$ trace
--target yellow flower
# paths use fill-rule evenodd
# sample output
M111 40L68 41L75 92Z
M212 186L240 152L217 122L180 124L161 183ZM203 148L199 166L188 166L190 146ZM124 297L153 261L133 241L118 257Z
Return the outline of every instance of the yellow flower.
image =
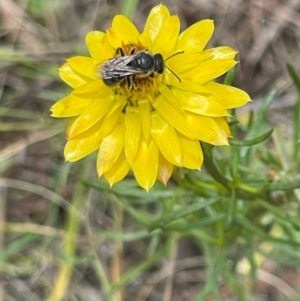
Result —
M144 189L149 190L157 179L166 184L171 176L174 166L185 167L191 169L200 169L203 161L203 156L199 140L215 145L227 145L230 132L225 117L229 116L227 109L235 108L243 105L250 100L246 93L236 88L216 83L212 81L229 70L237 63L234 59L236 51L226 46L203 50L211 37L214 29L213 21L205 20L198 22L179 34L180 24L178 16L170 14L166 6L158 5L151 10L144 29L141 34L131 21L122 15L117 15L113 20L112 27L107 29L106 33L98 31L89 32L86 37L86 43L91 57L78 56L70 58L59 70L61 78L74 89L70 94L57 102L51 109L53 117L72 117L66 135L68 141L65 147L64 155L67 161L77 161L98 149L97 170L99 177L103 175L111 186L123 179L131 169L137 181ZM149 63L146 68L143 59Z

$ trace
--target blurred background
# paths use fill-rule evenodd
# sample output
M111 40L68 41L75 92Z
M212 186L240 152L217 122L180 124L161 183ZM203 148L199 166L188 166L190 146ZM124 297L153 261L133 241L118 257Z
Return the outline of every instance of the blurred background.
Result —
M49 108L71 90L59 78L58 69L68 57L88 54L84 41L86 33L92 30L106 30L115 14L122 13L132 18L137 27L142 30L149 11L162 1L74 0L55 1L35 0L0 0L0 226L0 300L6 301L71 300L103 301L106 277L117 281L122 260L126 271L142 260L150 244L144 231L139 232L132 217L126 215L119 218L118 206L111 208L110 203L116 202L114 193L109 191L102 180L98 181L105 189L87 189L81 182L97 179L94 163L95 155L73 164L65 163L63 157L65 120L59 120L49 117ZM178 14L181 21L181 31L201 19L214 19L215 31L208 47L227 45L237 50L239 63L233 85L248 92L254 102L239 111L246 119L250 110L258 110L261 101L273 87L277 89L277 95L272 103L268 116L268 122L272 125L283 125L288 136L296 93L286 67L289 62L300 73L300 0L209 0L167 0L162 2L167 6L172 14ZM171 259L161 258L154 263L144 262L146 273L137 273L127 285L126 291L116 295L114 300L147 301L189 300L197 293L205 281L204 262L198 245L183 236L177 246L176 256L180 259L181 269L174 277L175 284L170 295L165 274L173 268ZM249 287L251 298L244 300L300 300L295 290L299 287L299 269L285 270L268 261L267 269L271 274L261 273L256 287ZM151 210L154 196L136 189L137 196L127 196L127 200L140 207L144 200ZM223 300L239 300L225 283L220 289ZM119 240L121 227L123 233L134 233L141 238L127 236ZM64 287L67 293L63 297L59 293ZM74 232L78 233L77 240L69 234ZM53 291L59 292L54 297ZM70 255L66 260L65 253ZM212 298L202 300L218 300ZM61 289L56 288L61 283Z

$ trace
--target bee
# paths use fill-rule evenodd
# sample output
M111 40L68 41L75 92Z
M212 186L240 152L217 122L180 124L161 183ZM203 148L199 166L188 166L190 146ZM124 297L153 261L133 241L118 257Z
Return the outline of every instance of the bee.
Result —
M135 49L131 51L130 55L126 55L121 47L116 50L116 57L108 60L103 63L98 67L98 71L104 83L108 86L113 86L120 83L124 80L128 80L129 76L138 75L139 78L154 77L155 74L162 74L165 69L165 62L162 55L160 53L152 54L146 49L140 52L134 53ZM180 80L176 74L174 75ZM171 71L173 74L175 73Z

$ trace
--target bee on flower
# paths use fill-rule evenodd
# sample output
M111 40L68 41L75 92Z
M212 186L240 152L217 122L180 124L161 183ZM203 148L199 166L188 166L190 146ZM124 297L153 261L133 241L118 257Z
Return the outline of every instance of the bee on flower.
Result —
M73 90L65 97L51 107L53 117L71 117L66 136L68 141L65 147L64 154L67 161L76 161L98 150L97 169L99 177L103 175L111 186L125 177L131 169L139 185L148 191L158 179L166 185L172 174L174 166L185 167L191 169L200 169L203 162L203 156L199 140L214 145L228 145L228 139L231 135L230 130L225 118L229 116L228 109L242 106L250 100L248 94L237 88L216 83L213 80L230 70L237 63L234 59L237 52L230 47L224 46L203 50L213 34L214 26L212 20L201 20L179 34L180 22L176 15L171 16L165 5L158 5L151 10L145 25L144 30L140 33L131 21L122 15L118 15L113 19L112 26L104 32L98 31L89 32L86 37L86 43L91 57L76 56L69 59L59 70L60 76Z

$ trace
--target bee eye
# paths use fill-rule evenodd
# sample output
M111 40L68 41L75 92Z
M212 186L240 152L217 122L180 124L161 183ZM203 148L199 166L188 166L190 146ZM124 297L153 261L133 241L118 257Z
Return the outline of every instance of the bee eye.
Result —
M162 74L164 70L164 62L163 58L161 54L158 53L154 55L154 71L160 74Z

